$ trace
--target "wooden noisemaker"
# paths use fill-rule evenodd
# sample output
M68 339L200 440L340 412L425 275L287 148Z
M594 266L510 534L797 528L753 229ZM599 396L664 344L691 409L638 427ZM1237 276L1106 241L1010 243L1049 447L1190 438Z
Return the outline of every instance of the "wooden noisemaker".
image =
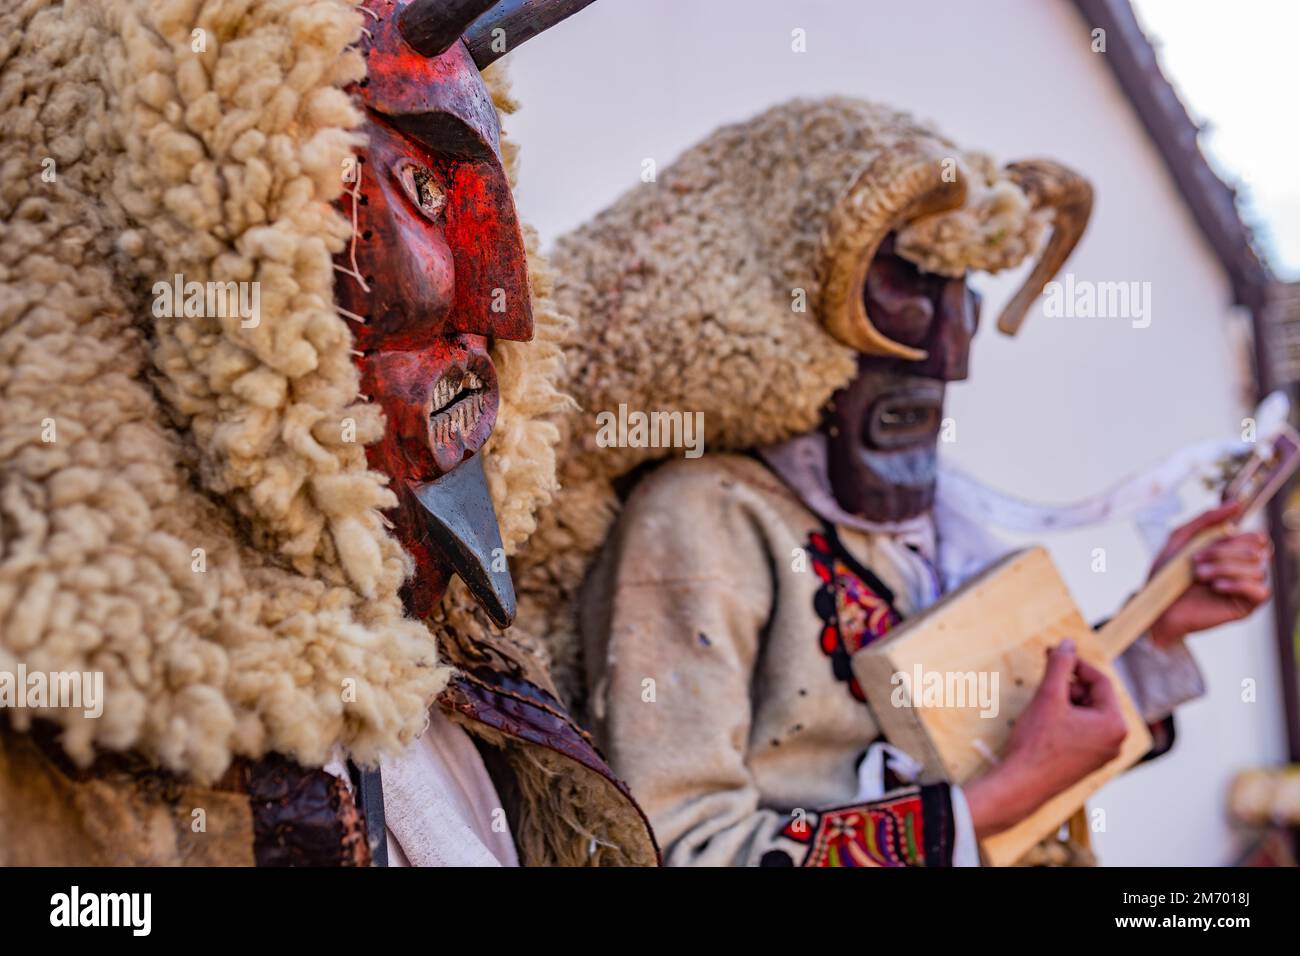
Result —
M1129 732L1117 758L1045 803L1021 823L979 843L983 859L990 865L1012 865L1041 840L1059 828L1103 784L1142 758L1152 746L1151 736L1114 667L1114 662L1194 581L1192 555L1231 529L1220 526L1202 531L1174 554L1118 613L1096 632L1088 625L1046 549L1034 547L1006 557L882 639L859 650L852 659L853 670L887 739L923 763L922 781L966 782L995 764L1015 721L1033 696L1045 672L1047 651L1069 637L1076 642L1079 656L1105 672L1117 690ZM1254 515L1286 482L1300 462L1300 435L1288 428L1252 456L1225 489L1224 500L1244 503L1238 523ZM943 682L943 703L927 703L924 680L933 675ZM989 689L996 674L996 706L983 706L976 691L982 674ZM904 679L910 683L910 694L903 694Z

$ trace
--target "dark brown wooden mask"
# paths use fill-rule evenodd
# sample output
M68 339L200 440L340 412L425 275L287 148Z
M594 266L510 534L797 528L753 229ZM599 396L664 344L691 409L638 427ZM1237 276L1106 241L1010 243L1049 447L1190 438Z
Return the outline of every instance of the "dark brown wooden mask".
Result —
M873 260L864 287L868 313L882 333L903 344L923 349L927 355L918 361L864 355L859 357L857 377L831 398L823 426L828 438L828 468L835 497L844 510L874 522L898 522L922 514L933 505L939 437L946 383L967 378L970 347L979 320L979 297L963 280L923 274L913 264L893 254L892 241L885 242Z
M486 0L366 0L366 78L351 90L365 108L367 145L344 175L348 190L341 209L355 223L352 243L337 257L336 303L352 319L364 393L383 408L388 424L382 440L366 449L371 466L391 476L400 504L390 516L398 538L415 560L416 572L403 593L410 613L426 617L441 599L452 574L459 574L498 626L512 621L516 601L479 453L492 430L499 405L497 380L489 350L493 339L530 340L533 334L526 255L500 148L498 117L479 70L499 54L483 37L501 34L518 43L584 5L535 3L527 9L527 29L518 24L519 4ZM471 24L482 33L461 38Z

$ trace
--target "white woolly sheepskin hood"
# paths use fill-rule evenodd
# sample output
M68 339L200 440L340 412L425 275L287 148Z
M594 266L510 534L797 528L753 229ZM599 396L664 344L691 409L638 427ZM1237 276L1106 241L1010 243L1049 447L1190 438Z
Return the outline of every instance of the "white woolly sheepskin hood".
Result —
M14 0L0 12L0 671L103 671L106 707L99 720L72 709L9 712L20 730L33 715L61 723L66 752L85 763L97 748L139 750L168 768L211 779L236 755L254 757L274 749L316 766L339 744L364 763L409 741L424 725L428 706L447 678L428 627L404 617L397 591L411 564L379 516L394 500L383 475L368 470L363 446L382 434L382 415L359 395L348 323L334 311L332 258L351 228L335 208L344 163L358 145L362 114L342 88L365 74L355 45L364 19L346 0ZM553 487L554 426L532 420L563 403L547 377L556 373L556 346L544 343L497 350L503 406L486 462L508 545L518 546ZM239 318L154 318L152 286L180 274L187 280L260 282L261 324L242 329ZM538 310L538 337L557 336L562 324L544 304ZM530 368L524 349L537 347L539 364Z
M626 405L632 411L703 412L705 453L743 450L792 437L816 427L825 402L856 373L856 352L829 335L818 312L820 258L832 212L866 169L888 167L892 156L919 151L957 159L974 181L963 208L917 220L900 230L895 248L927 270L951 274L1014 267L1037 250L1051 213L1034 211L1019 188L1002 178L988 156L962 150L927 125L882 105L835 97L787 102L745 122L721 128L687 151L652 183L638 185L592 221L561 238L553 255L558 306L576 320L577 334L565 343L565 388L583 403L560 422L563 437L559 453L561 493L517 562L520 597L519 624L548 643L557 682L571 701L580 687L574 607L578 589L621 504L614 483L637 467L680 451L650 448L597 448L596 414Z

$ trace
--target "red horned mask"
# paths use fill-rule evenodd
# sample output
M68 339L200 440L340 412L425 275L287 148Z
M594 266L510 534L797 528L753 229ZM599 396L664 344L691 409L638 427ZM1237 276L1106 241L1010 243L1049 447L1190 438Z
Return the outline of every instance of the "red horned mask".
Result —
M337 258L336 301L353 320L362 390L383 408L387 422L384 438L367 449L371 466L389 475L400 503L390 516L399 540L415 560L416 572L403 593L409 613L423 618L438 604L453 574L459 575L496 624L506 627L514 617L515 596L479 453L494 427L499 404L498 384L489 351L493 339L529 340L533 333L525 250L501 154L498 116L479 71L506 51L585 6L590 0L366 0L367 34L363 40L368 76L352 90L364 107L366 143L350 176L342 210L354 220L354 239Z

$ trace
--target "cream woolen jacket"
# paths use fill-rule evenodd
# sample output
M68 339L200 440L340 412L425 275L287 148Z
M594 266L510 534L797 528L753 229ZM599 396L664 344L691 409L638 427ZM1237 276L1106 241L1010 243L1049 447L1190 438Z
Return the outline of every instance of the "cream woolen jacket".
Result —
M880 732L847 667L849 653L912 611L894 559L881 551L883 538L825 526L763 463L737 454L666 464L641 483L631 496L585 590L581 616L591 715L607 757L647 812L669 865L948 865L952 859L955 829L949 785L894 787L880 799L858 802L860 761Z

